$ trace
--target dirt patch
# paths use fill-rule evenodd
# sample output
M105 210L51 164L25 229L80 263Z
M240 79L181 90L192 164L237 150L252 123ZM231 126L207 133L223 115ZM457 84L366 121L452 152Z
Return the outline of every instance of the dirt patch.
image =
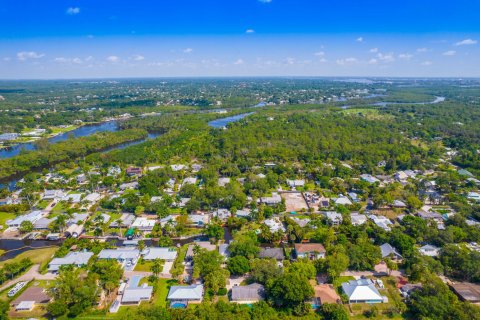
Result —
M291 212L293 211L298 212L304 210L302 211L307 211L308 207L303 196L300 192L296 193L297 192L293 192L291 193L282 193L281 196L285 199L286 209L287 212Z

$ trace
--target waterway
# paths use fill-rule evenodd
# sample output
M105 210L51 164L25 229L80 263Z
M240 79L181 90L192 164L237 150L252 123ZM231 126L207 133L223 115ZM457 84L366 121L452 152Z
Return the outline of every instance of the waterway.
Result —
M118 121L117 120L113 121L103 122L98 124L86 125L70 131L60 134L48 139L49 143L56 143L67 140L71 137L75 138L87 136L100 132L113 132L119 130L118 125ZM9 158L19 155L23 151L31 151L36 150L35 142L31 142L27 143L22 143L14 145L8 148L0 149L0 159Z
M208 125L214 128L226 128L226 127L229 123L238 121L248 116L253 114L255 112L249 112L251 113L246 113L240 114L233 116L217 119L209 122Z

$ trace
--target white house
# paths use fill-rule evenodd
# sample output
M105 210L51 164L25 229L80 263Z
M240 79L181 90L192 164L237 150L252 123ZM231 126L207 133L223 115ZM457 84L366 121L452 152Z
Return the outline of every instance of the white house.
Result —
M152 260L159 259L167 261L174 261L177 256L177 252L174 248L156 247L148 247L143 250L141 254L142 254L144 260Z
M93 255L93 252L69 252L65 257L52 259L48 266L48 271L53 273L54 272L58 272L61 266L68 265L73 265L77 267L81 267L88 264L88 262Z
M182 306L186 307L190 303L198 303L202 302L203 298L203 284L195 284L188 286L171 286L166 300L169 300L172 307L177 307Z
M387 298L386 297L382 297L371 279L361 279L357 280L351 280L348 282L342 283L342 289L349 299L349 303L370 303L368 304L377 303L381 303L386 302Z
M419 253L426 256L435 257L439 255L441 249L440 248L433 245L428 244L426 245L425 245L420 248L419 249Z
M142 231L152 231L154 226L155 226L156 221L155 220L151 220L143 217L137 217L130 227L135 228L137 228Z

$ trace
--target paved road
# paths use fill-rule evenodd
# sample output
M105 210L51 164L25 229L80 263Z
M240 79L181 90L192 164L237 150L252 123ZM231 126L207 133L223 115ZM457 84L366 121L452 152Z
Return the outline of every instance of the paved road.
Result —
M9 281L5 283L0 287L0 291L2 291L15 284L18 282L24 281L39 280L54 280L57 276L58 275L49 273L45 274L40 274L39 271L40 266L39 264L35 264L25 273L19 277L15 279Z

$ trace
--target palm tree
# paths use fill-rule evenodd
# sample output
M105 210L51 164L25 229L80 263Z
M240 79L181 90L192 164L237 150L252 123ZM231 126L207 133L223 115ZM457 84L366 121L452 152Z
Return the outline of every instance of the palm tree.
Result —
M156 260L155 258L151 267L151 270L155 276L156 277L158 278L158 276L162 270L162 264L161 260L157 258Z

